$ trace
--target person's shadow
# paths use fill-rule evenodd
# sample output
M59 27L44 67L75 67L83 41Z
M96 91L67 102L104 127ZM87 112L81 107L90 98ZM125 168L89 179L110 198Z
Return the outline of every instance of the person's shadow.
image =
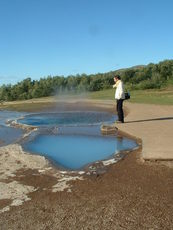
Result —
M145 122L153 121L157 121L164 120L162 121L167 120L173 120L173 117L162 117L160 118L145 119L141 120L128 121L124 123L132 123Z

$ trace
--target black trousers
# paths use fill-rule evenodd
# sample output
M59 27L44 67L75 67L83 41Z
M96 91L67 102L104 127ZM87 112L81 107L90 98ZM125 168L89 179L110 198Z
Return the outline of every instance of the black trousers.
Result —
M117 101L117 109L118 117L118 121L120 121L124 123L124 116L123 107L123 103L124 99L120 99L118 100Z

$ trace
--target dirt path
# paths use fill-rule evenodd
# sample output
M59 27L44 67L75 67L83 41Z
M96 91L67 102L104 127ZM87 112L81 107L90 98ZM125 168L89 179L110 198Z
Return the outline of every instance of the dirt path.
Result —
M141 138L143 147L142 151L142 155L144 159L154 159L169 160L169 159L173 160L173 106L165 106L142 104L138 104L126 103L125 105L129 111L124 124L118 124L117 127L123 131L128 133L134 136Z

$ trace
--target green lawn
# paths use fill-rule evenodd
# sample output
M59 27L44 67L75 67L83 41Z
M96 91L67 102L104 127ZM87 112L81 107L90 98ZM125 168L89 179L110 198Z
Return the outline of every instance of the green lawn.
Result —
M131 96L130 102L143 103L155 104L168 105L173 105L173 88L166 88L168 89L156 90L140 90L132 91L130 92ZM88 96L91 99L102 99L100 100L109 99L114 99L114 89L110 89L108 90L93 92L89 93Z
M41 102L43 103L36 102L32 103L28 103L22 102L24 103L18 103L5 105L1 105L0 108L1 109L8 110L19 111L24 112L22 111L29 112L36 112L46 109L52 108L54 106L55 108L56 104L53 102Z
M132 97L131 102L144 103L154 104L169 105L173 105L173 89L172 91L162 90L157 91L155 90L148 90L144 91L136 91L132 92Z
M63 99L68 101L68 99L83 99L81 98L87 99L110 100L114 100L114 95L115 91L114 89L110 89L108 90L93 92L88 92L81 94L76 95L74 94L63 95L55 97L48 97L35 99L24 101L8 102L4 104L0 105L0 109L6 109L22 111L39 111L43 109L47 109L57 105L56 104L58 99ZM128 102L137 103L157 104L164 105L173 105L173 88L170 87L165 89L159 90L141 90L131 91L131 98Z

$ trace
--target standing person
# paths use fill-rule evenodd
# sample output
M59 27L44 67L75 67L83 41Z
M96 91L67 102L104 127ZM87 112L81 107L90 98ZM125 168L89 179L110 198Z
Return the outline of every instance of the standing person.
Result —
M117 107L118 119L117 123L124 123L124 117L123 106L123 102L125 98L124 87L124 85L119 75L116 75L114 78L115 85L114 83L113 88L116 88L115 94L115 98L117 102Z

